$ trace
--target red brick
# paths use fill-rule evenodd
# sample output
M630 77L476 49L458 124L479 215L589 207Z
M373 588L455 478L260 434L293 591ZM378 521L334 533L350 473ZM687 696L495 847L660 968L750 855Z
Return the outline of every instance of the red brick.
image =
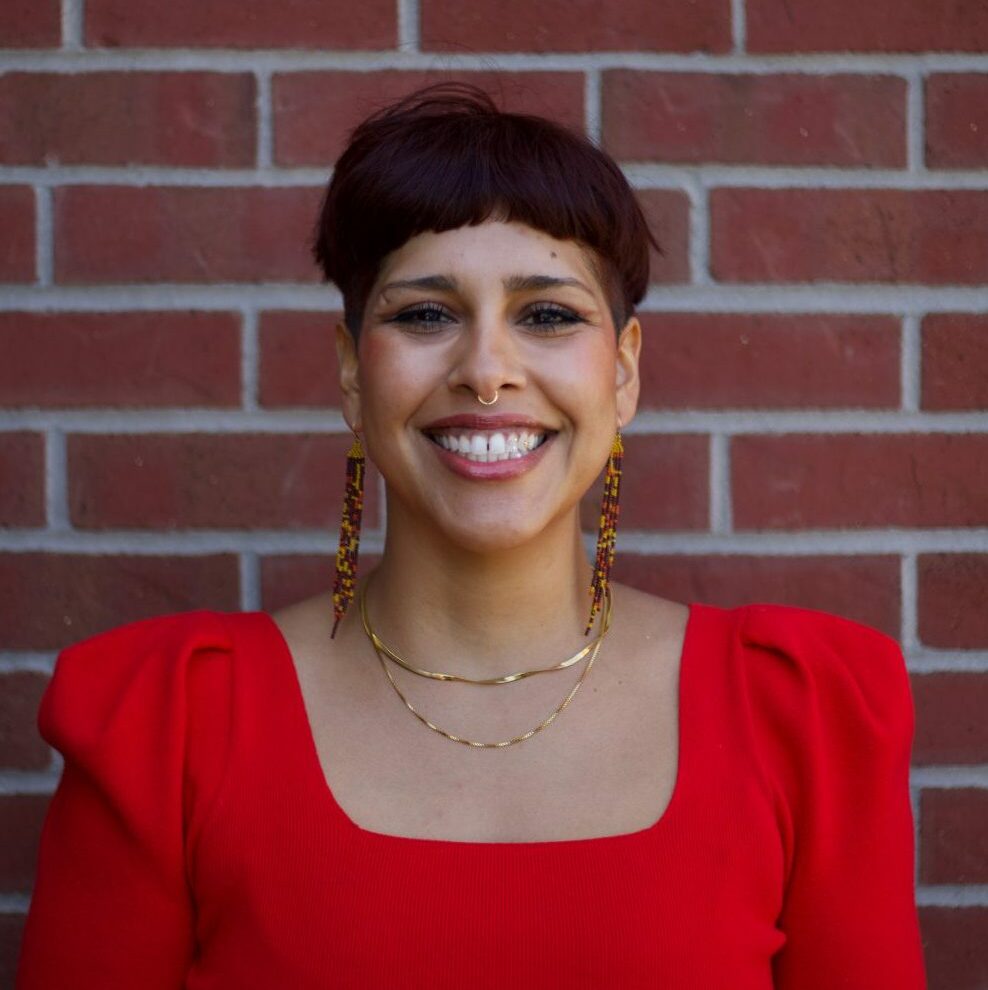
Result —
M14 987L16 970L19 957L25 919L26 915L13 913L0 913L0 986Z
M53 47L60 44L61 36L61 5L59 0L5 0L0 6L0 48L20 48Z
M905 164L905 81L891 76L779 74L714 74L613 70L604 73L602 91L603 145L618 159L692 163L711 162L803 165L816 164L897 167Z
M972 409L988 409L988 318L983 314L931 314L924 318L922 328L922 408L941 410Z
M929 990L984 990L988 983L988 907L939 907L928 906L919 908L919 915L927 973Z
M912 675L912 689L916 712L916 729L912 757L916 764L988 764L988 719L984 716L988 709L988 673L960 672L940 672Z
M988 554L966 553L933 553L919 555L917 562L918 588L918 629L920 640L925 644L933 647L967 649L988 647L988 609L984 606L988 598Z
M28 432L0 432L0 527L21 527L40 526L45 523L44 437L40 434ZM4 352L0 342L0 354Z
M567 52L628 50L637 51L727 51L731 42L730 9L728 0L693 0L689 3L655 3L648 0L625 0L621 3L601 3L590 0L542 0L538 4L521 0L477 0L469 4L451 0L423 0L421 18L422 49L448 51L499 51Z
M959 190L761 189L721 188L711 192L711 265L715 278L727 281L862 281L899 283L966 284L988 282L988 191Z
M239 317L229 313L163 312L117 313L0 313L0 353L6 355L0 365L0 406L84 407L88 406L156 407L169 406L237 406L240 401L240 358Z
M73 74L15 72L0 76L0 163L31 165L56 164L156 164L180 166L249 166L255 161L254 81L250 74L122 72L100 72Z
M28 893L33 886L41 828L49 801L48 795L30 794L2 794L0 798L0 835L4 835L4 840L0 845L0 892L11 893Z
M95 435L69 436L68 447L70 516L74 525L88 530L118 527L139 529L158 528L337 528L344 484L345 456L353 437L326 435L251 434ZM377 523L376 472L369 465L366 480L365 524L373 527Z
M261 559L261 600L263 609L271 612L319 594L331 594L334 578L335 555L299 554L295 555L272 555ZM358 564L358 578L371 572L380 560L380 555L365 552L360 553Z
M920 806L920 878L922 882L939 884L988 883L988 789L976 788L926 788L921 791Z
M988 8L983 3L966 0L875 0L863 4L854 0L830 0L824 3L794 3L789 0L748 0L746 7L747 47L750 52L866 51L928 51L946 50L983 52L988 45Z
M201 555L183 557L25 553L0 553L0 599L5 603L0 612L0 640L8 650L53 650L128 621L167 613L204 608L235 610L239 607L238 561L233 554Z
M689 281L690 275L689 248L689 221L690 207L688 197L683 193L671 190L651 189L637 191L637 196L646 219L661 249L661 253L650 250L650 283L680 283Z
M706 530L709 524L709 441L705 435L646 435L630 434L623 437L624 449L620 520L622 530ZM603 473L583 500L581 506L581 521L584 531L596 533L599 523L603 481Z
M988 163L988 73L931 74L925 81L925 141L926 163L929 167L950 168L984 168Z
M35 204L33 191L29 187L17 186L0 186L0 228L3 232L0 242L0 282L29 282L35 279Z
M0 675L0 767L42 771L48 767L51 753L48 746L38 733L36 726L37 713L40 700L48 681L46 675L33 671L13 671Z
M74 186L55 190L55 267L57 280L64 283L121 282L314 281L319 275L310 254L311 237L322 190L302 187L274 188L246 187L234 188Z
M767 602L813 608L844 616L877 628L894 637L900 633L900 591L899 558L894 556L776 556L728 555L638 555L618 551L614 574L616 579L651 593L682 602L699 602L725 607L732 607L755 602Z
M341 313L274 311L261 314L259 330L260 354L259 390L260 404L266 407L340 407L340 396L335 343L335 326L343 318Z
M338 0L214 0L204 3L194 0L164 4L140 0L87 0L85 8L85 33L87 45L95 47L181 47L343 49L380 49L393 47L397 40L396 6L392 0L364 0L356 4Z
M582 133L584 129L584 84L582 75L574 72L545 73L451 72L437 69L433 71L323 72L303 72L275 74L272 85L274 122L275 160L282 165L322 164L333 162L342 151L349 131L365 116L421 86L431 83L452 80L469 82L486 89L503 108L510 111L536 114L554 119Z
M735 525L740 529L807 529L864 526L895 527L973 526L988 525L988 434L839 434L736 436L731 441L731 470Z
M641 313L644 337L640 368L642 383L641 408L887 408L899 405L899 321L891 317L796 314L733 314Z

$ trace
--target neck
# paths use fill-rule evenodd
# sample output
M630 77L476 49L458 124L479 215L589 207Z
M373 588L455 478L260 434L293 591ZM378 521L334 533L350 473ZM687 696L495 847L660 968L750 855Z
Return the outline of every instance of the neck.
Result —
M386 644L411 662L472 677L496 676L510 670L557 662L590 642L583 634L591 602L588 590L593 573L584 549L576 511L544 530L536 540L497 553L471 551L452 545L439 534L400 524L389 508L388 533L382 561L369 580L367 607L371 626Z

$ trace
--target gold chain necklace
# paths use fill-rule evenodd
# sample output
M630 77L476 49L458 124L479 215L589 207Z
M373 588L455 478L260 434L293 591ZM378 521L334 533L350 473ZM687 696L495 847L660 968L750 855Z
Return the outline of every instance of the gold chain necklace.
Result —
M486 679L474 679L456 674L430 671L414 666L388 647L376 634L370 626L366 605L366 582L361 588L359 594L359 608L364 631L379 654L383 653L385 657L412 673L435 680L468 683L482 685L496 685L514 682L533 675L566 669L580 661L591 652L607 632L610 626L612 614L612 601L608 590L605 596L605 607L601 622L601 630L597 637L571 657L553 666L526 670Z
M376 642L380 642L371 630L363 603L364 597L362 588L361 593L361 613L364 618L364 625L383 669L391 686L409 711L428 728L451 741L477 748L503 748L527 740L548 726L570 703L591 670L609 627L609 620L612 607L609 594L607 598L607 620L592 647L589 661L577 681L560 704L545 718L526 733L506 740L491 742L477 741L458 736L443 729L422 715L408 700L397 685L390 670L385 662L386 655L377 647ZM540 670L526 673L543 672ZM555 668L543 668L549 670Z

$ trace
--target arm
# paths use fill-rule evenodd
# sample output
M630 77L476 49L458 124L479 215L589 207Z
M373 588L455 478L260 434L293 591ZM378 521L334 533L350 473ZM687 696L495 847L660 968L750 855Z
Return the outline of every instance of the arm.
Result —
M126 626L63 651L39 710L40 734L64 755L64 769L42 830L36 883L25 930L18 973L17 990L49 990L56 987L101 990L178 990L194 953L194 906L185 868L183 804L187 662L193 650L187 618L170 617Z
M792 723L793 772L790 779L792 841L790 866L779 923L787 942L773 961L776 990L872 990L877 987L922 990L926 985L914 891L914 835L908 785L914 714L908 676L900 649L892 640L868 628L827 616L806 647L821 658L803 667L798 722Z

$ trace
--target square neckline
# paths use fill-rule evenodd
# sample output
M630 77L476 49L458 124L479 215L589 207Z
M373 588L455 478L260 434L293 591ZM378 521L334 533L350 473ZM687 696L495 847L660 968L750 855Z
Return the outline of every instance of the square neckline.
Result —
M507 841L461 840L405 835L383 832L361 826L353 819L336 798L319 754L298 671L291 649L281 629L270 613L259 611L275 645L278 661L286 670L292 709L291 723L298 726L304 757L302 772L320 793L320 798L350 834L368 841L413 844L423 848L543 850L549 848L587 847L596 844L642 841L668 827L684 802L685 781L692 779L691 769L693 753L692 736L686 731L684 713L690 710L686 681L689 672L691 682L693 662L687 662L695 651L694 643L700 638L697 632L701 607L698 603L687 603L688 613L680 654L677 684L677 762L672 793L663 810L655 822L635 831L564 839Z

